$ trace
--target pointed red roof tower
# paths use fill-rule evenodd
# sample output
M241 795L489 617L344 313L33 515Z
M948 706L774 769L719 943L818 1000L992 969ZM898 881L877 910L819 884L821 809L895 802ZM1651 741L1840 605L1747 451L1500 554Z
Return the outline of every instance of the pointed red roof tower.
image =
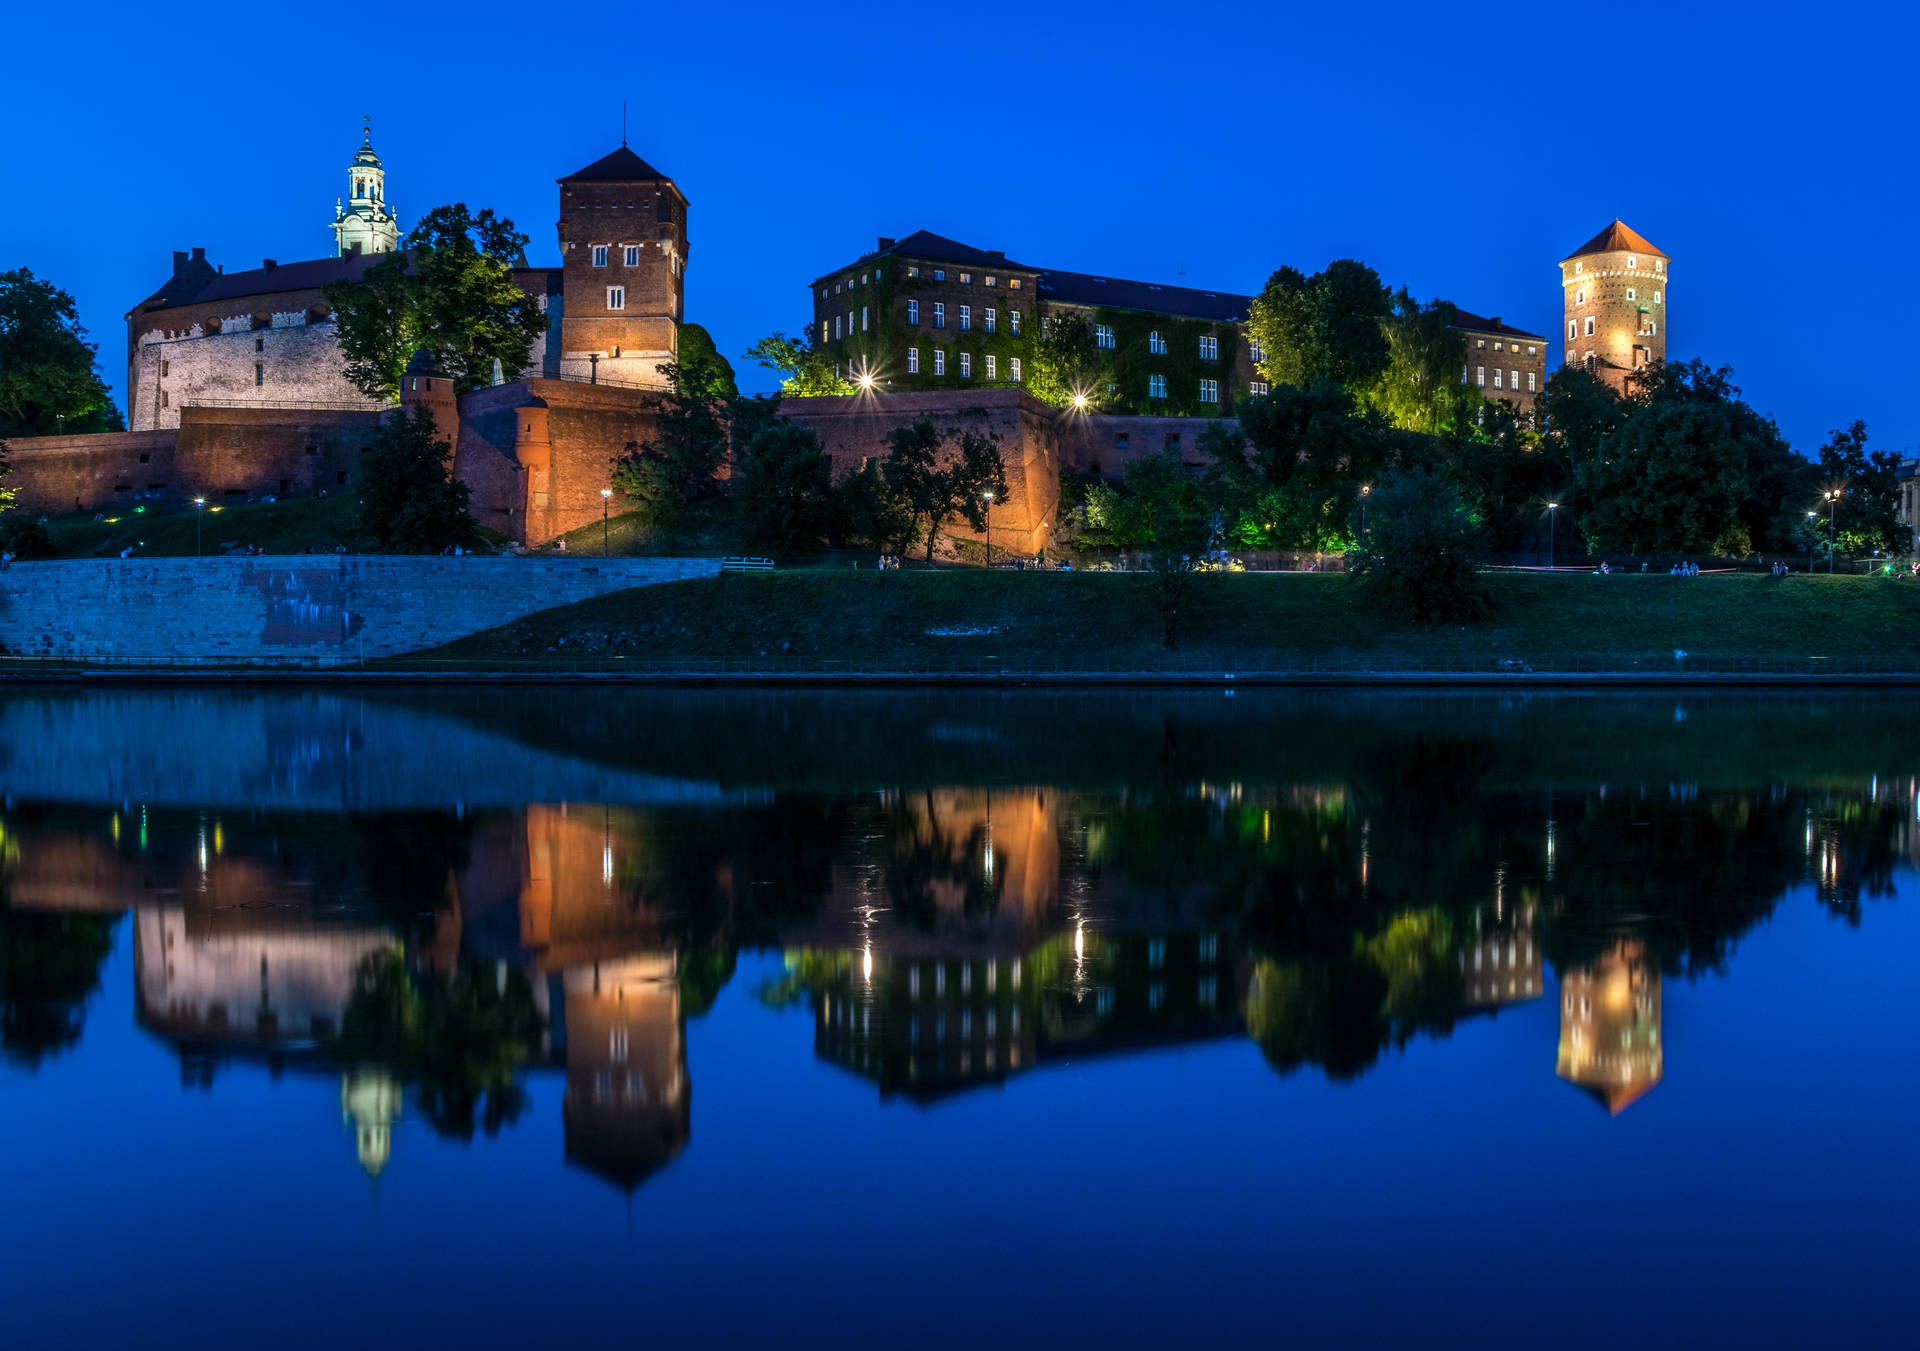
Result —
M1561 262L1565 320L1565 364L1585 368L1622 390L1633 371L1664 362L1670 257L1618 218Z

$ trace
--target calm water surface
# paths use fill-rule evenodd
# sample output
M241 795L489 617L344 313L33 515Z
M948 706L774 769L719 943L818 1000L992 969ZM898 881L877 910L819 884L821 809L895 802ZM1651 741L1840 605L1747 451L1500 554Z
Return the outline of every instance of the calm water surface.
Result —
M677 1345L1372 1345L1911 1345L1914 1337L1920 1005L1920 698L1834 695L1494 696L1275 694L356 693L14 690L0 698L0 1321L6 1346Z

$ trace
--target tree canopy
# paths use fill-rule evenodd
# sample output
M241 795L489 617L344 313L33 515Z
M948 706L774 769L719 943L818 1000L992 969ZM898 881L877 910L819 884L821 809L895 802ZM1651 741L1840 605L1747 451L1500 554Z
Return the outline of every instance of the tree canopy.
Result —
M69 293L35 276L30 269L23 267L0 273L0 436L33 436L122 429L123 424L106 385L95 369L96 348L79 322L75 301Z
M385 549L396 552L436 552L448 546L469 544L478 537L469 513L470 487L452 476L450 444L437 435L433 413L425 405L416 405L411 412L396 408L377 429L362 460L360 526Z
M528 365L531 344L547 330L549 320L536 298L517 285L511 273L529 238L489 208L474 212L461 202L429 210L406 236L402 248L367 269L358 283L335 282L324 289L333 312L348 380L371 398L396 398L405 367L420 347L430 350L462 393L488 384L497 359L507 380L516 380Z
M991 500L1007 496L1007 486L998 443L992 438L970 430L942 432L931 420L923 417L910 425L892 430L882 478L889 494L902 504L923 533L926 560L931 562L941 531L949 520L959 516L978 531L989 528Z
M814 347L810 331L797 339L777 331L755 342L743 356L781 375L781 391L784 395L807 397L851 394L855 392L854 384L840 376L831 358Z
M1356 260L1341 258L1310 277L1291 267L1282 267L1273 274L1249 308L1248 329L1264 354L1258 368L1271 383L1304 386L1329 380L1356 392L1370 387L1385 373L1391 355L1384 325L1392 313L1392 295L1372 268Z

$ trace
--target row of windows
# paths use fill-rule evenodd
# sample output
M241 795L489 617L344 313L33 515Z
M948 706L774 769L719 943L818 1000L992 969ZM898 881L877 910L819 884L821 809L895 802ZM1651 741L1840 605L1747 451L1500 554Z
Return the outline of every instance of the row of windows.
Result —
M1537 354L1536 346L1529 344L1526 348L1527 355L1532 356ZM1487 346L1486 339L1476 339L1476 349L1483 349ZM1521 344L1517 343L1512 343L1507 345L1515 354L1519 353ZM1502 343L1496 340L1493 344L1493 350L1497 352L1504 350Z
M839 295L843 289L850 291L860 285L877 283L883 275L879 269L848 276L844 283L836 282L832 288L832 294ZM981 278L985 287L997 287L1001 282L995 274L986 274ZM1006 280L1007 289L1023 290L1023 278L1013 277ZM960 285L973 285L973 274L969 272L958 272L957 278ZM932 280L942 282L947 281L947 270L935 269L932 273ZM910 265L907 269L908 278L917 278L922 274L918 265ZM820 299L827 299L829 292L823 285L820 291Z
M973 373L973 354L961 351L958 355L958 373L961 378L971 378ZM944 349L934 349L932 355L933 360L932 373L937 376L947 374L947 355ZM1015 384L1023 381L1023 363L1020 357L1010 357L1008 361L1008 379ZM994 354L986 354L983 358L984 377L988 380L998 380L998 357ZM921 373L921 357L919 347L909 347L907 351L907 369L910 374Z
M1496 390L1506 388L1517 392L1521 390L1521 372L1517 370L1503 372L1501 368L1496 367L1493 371L1492 387ZM1525 373L1525 388L1528 393L1536 392L1536 373L1530 370ZM1487 372L1485 366L1476 366L1476 384L1483 388L1487 386ZM1503 375L1510 377L1510 383L1503 385Z
M611 246L606 244L593 244L591 248L592 265L596 267L604 267L608 265ZM624 265L630 267L639 266L641 246L637 244L626 244L621 246Z
M1584 305L1587 300L1587 294L1585 290L1576 290L1576 305ZM1628 287L1625 293L1626 300L1632 302L1637 300L1636 288ZM1655 290L1653 294L1653 304L1658 305L1662 303L1662 290Z
M1583 321L1569 320L1567 326L1567 337L1570 341L1581 335L1592 337L1595 333L1595 318L1589 315ZM1643 309L1638 332L1640 336L1650 336L1657 333L1657 323Z
M1631 270L1637 270L1637 258L1629 256L1626 261L1626 267ZM1654 268L1656 272L1664 272L1664 260L1654 259ZM1577 274L1582 274L1584 270L1584 263L1576 260L1573 271Z

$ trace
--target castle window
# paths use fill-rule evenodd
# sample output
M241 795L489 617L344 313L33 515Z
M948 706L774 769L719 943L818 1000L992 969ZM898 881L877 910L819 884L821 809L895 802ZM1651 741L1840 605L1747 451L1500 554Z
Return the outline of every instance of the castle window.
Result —
M934 349L934 375L939 376L945 374L946 366L946 355L943 349Z
M988 287L993 287L997 284L995 276L991 275L984 276L984 285Z
M1583 262L1576 261L1574 265L1574 272L1578 274L1582 273L1584 265Z
M920 275L920 268L916 265L909 265L907 272L908 278L918 278Z
M1159 331L1149 331L1149 353L1153 355L1163 355L1166 351L1166 342Z
M1502 372L1500 368L1496 367L1493 373L1493 387L1497 390L1502 388Z
M1511 378L1510 388L1515 391L1520 390L1520 372L1516 370L1510 372Z
M1656 290L1653 300L1654 305L1658 305L1662 303L1662 291Z
M842 316L835 314L833 321L833 336L836 341L840 339L842 335Z
M1495 341L1493 349L1497 352L1503 350L1503 346L1501 342Z
M936 269L932 278L936 281L944 282L946 279L946 273L944 269Z
M985 359L985 377L989 380L997 379L997 357L993 354L986 354Z
M595 244L591 246L592 258L592 267L604 267L608 265L609 246L605 244Z
M1096 346L1101 349L1112 350L1115 345L1113 329L1110 325L1096 325L1095 333L1096 339Z
M1218 381L1213 379L1202 379L1199 383L1200 388L1199 397L1201 403L1217 404L1219 400L1219 388Z
M967 305L959 305L958 310L959 329L964 332L971 330L971 307Z
M1259 341L1249 339L1249 354L1252 361L1258 363L1264 361L1264 349Z
M1484 366L1476 366L1476 382L1479 387L1484 387L1486 383Z
M820 324L821 333L820 334L820 340L823 344L828 341L828 325L826 320L822 320Z
M1636 298L1636 293L1635 288L1628 287L1626 291L1626 299L1633 302Z
M1567 324L1567 336L1569 340L1574 339L1577 335L1576 321L1570 319Z
M1010 332L1014 335L1019 335L1021 331L1021 313L1017 308L1009 311Z
M1637 269L1637 259L1630 256L1627 260L1627 267L1630 269Z
M1580 290L1576 292L1576 305L1584 305L1586 302L1586 294L1584 290Z
M1269 383L1263 381L1253 381L1249 383L1249 394L1261 396L1267 395L1270 391Z
M256 387L263 387L264 383L264 363L256 363L255 368L255 381Z
M1216 336L1209 335L1199 337L1199 357L1203 360L1218 360L1218 341Z
M965 272L959 273L959 282L963 285L971 285L972 281L972 274Z
M919 349L915 347L909 347L907 355L907 366L909 374L918 374L920 367Z
M911 324L918 324L920 320L919 313L919 300L910 298L907 302L907 322Z
M935 302L933 306L933 326L937 329L944 328L946 324L945 302Z
M1527 372L1527 389L1530 393L1535 392L1536 386L1536 373L1531 370Z
M862 305L861 312L861 332L869 331L869 307Z
M169 363L167 359L162 359L159 366L159 375L164 379L169 373Z
M640 259L640 246L636 244L624 245L624 265L630 267L638 266Z
M1150 398L1165 398L1167 389L1165 374L1149 374L1148 385L1148 394Z
M995 308L990 307L983 310L983 316L984 332L993 333L997 331L997 317Z
M625 288L621 286L609 286L607 290L607 306L609 310L621 310L625 308Z
M1527 354L1530 356L1536 355L1536 347L1530 343L1527 348Z
M962 379L969 379L972 375L972 361L971 354L967 352L959 353L960 375Z
M1009 363L1009 377L1012 382L1017 384L1022 382L1022 359L1018 357L1011 357Z
M170 406L169 395L168 391L161 389L159 397L160 407L165 408Z
M1591 315L1585 319L1584 332L1586 336L1592 336L1595 331L1595 320Z
M255 348L256 352L262 352L264 349L264 340L260 338L256 338Z
M1010 289L1017 290L1022 289L1023 283L1021 278L1010 278L1008 285Z

